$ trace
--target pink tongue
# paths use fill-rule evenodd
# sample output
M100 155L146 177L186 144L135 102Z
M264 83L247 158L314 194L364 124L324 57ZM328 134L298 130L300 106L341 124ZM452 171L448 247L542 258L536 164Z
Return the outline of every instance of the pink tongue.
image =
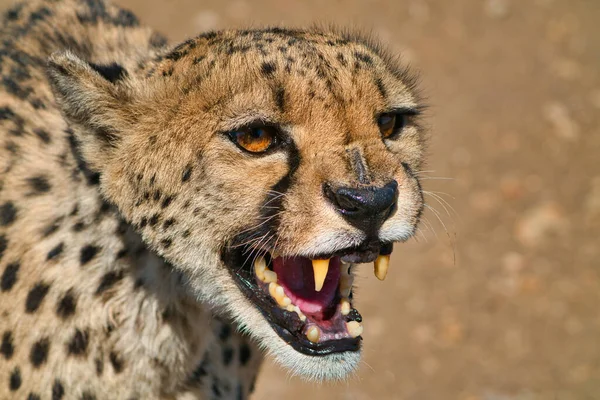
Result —
M318 293L314 288L314 276L311 259L303 257L278 257L273 260L273 268L277 275L278 281L277 283L282 286L286 295L291 299L293 304L297 305L304 314L323 314L332 303L336 295L339 282L340 274L340 261L339 257L335 257L330 260L328 272L322 289Z

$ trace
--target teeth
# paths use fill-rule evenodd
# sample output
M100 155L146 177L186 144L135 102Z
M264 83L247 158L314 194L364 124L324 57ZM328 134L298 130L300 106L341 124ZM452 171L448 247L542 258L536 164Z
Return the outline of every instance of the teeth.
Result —
M315 291L320 292L323 286L328 271L329 265L329 259L319 259L317 260L312 260L313 269L314 275L315 287Z
M375 261L374 264L374 273L377 278L382 281L386 278L387 272L389 267L390 255L379 255Z
M275 272L268 269L266 269L263 274L264 277L263 282L268 283L272 283L277 282L277 275Z
M352 338L355 338L359 336L363 333L363 327L360 322L355 321L351 321L346 323L346 327L348 332Z
M258 278L263 282L265 278L264 274L267 269L265 259L262 257L258 257L255 261L254 266L255 272Z
M298 315L300 319L302 322L306 321L306 317L299 308L298 306L294 306L294 310Z
M349 314L351 309L350 303L348 299L344 298L343 297L340 303L341 305L341 314L345 316Z
M269 291L270 295L274 298L279 306L285 309L291 305L291 299L285 295L283 287L272 281L269 285Z
M308 330L306 335L309 341L313 342L314 343L318 343L318 342L320 335L319 329L315 326L313 326Z

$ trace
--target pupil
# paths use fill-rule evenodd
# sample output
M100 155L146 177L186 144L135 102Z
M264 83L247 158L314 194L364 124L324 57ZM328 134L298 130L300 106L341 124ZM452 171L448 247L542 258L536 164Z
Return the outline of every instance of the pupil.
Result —
M264 131L261 129L254 129L252 132L252 137L255 139L260 139L263 134Z

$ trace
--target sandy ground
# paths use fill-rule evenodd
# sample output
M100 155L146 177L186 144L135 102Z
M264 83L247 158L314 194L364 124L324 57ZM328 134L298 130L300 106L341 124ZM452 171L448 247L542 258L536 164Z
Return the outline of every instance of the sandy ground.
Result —
M421 72L423 88L431 106L428 111L431 135L430 160L424 183L430 210L417 239L396 248L389 277L384 283L376 281L369 267L362 268L358 306L364 318L364 364L350 382L322 386L300 381L267 361L258 384L254 399L448 399L475 400L600 399L600 36L600 0L318 0L292 1L205 0L119 0L149 24L177 41L208 29L269 24L301 26L321 21L371 30Z

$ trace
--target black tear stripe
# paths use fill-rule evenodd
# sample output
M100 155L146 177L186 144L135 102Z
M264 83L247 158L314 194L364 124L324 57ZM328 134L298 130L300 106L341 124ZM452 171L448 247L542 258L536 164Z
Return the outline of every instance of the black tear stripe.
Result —
M280 221L280 215L283 205L284 195L294 183L296 172L301 163L301 157L298 149L294 142L290 139L287 144L288 152L288 172L274 185L270 189L261 208L261 212L259 222L260 226L237 236L233 241L234 246L241 243L249 243L258 238L265 236L269 239L261 243L262 247L274 246L276 239L276 234ZM260 224L263 220L268 222Z

